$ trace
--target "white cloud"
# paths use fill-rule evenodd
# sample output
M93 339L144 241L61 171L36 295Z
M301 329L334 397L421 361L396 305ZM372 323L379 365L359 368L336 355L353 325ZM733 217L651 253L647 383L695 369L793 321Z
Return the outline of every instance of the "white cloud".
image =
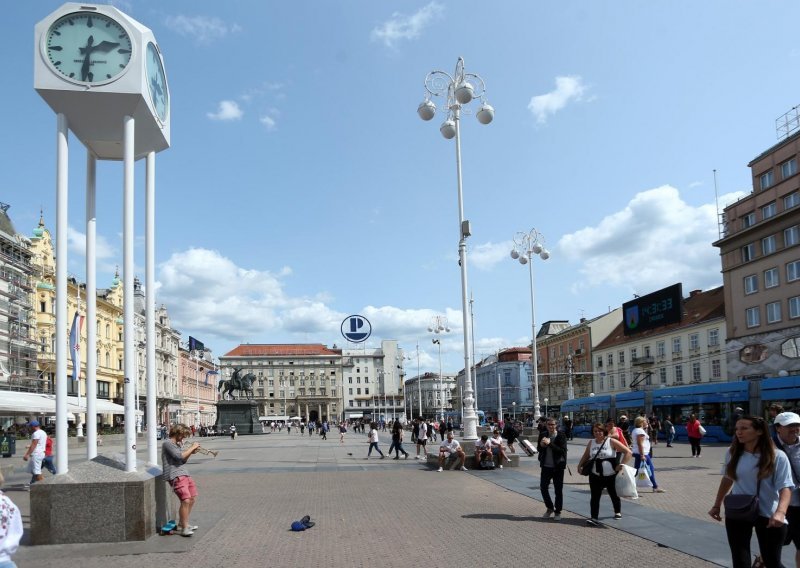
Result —
M391 19L374 28L371 33L372 41L381 41L388 47L394 47L399 40L412 40L420 38L421 31L444 13L444 6L436 2L431 2L410 16L398 13L393 13Z
M268 131L272 131L277 128L275 119L268 115L264 115L259 118L259 121L265 126Z
M546 122L548 117L563 109L569 103L575 101L581 101L587 88L584 84L580 76L558 76L556 79L556 89L543 95L533 96L528 106L529 110L534 114L538 123L542 124Z
M86 253L86 235L69 225L67 234L68 246L68 251L85 257ZM95 243L96 259L101 260L112 258L116 255L116 251L112 245L101 235L96 235Z
M722 283L719 268L719 251L710 244L719 238L714 203L693 207L682 200L677 189L668 185L638 193L621 211L606 216L596 227L588 227L562 237L557 246L560 256L580 262L581 282L572 286L575 292L606 284L624 287L634 292L647 293L676 282L682 282L685 288L705 288Z
M207 117L213 120L229 121L232 120L240 120L244 113L235 101L227 100L219 101L217 113L207 113Z
M197 43L209 43L215 40L223 39L230 34L241 31L241 27L237 24L229 24L217 17L199 16L191 16L180 15L176 16L167 16L164 22L166 26L182 36L192 37Z
M508 256L514 244L507 241L498 243L486 243L477 246L469 252L468 263L478 269L485 270L489 270Z

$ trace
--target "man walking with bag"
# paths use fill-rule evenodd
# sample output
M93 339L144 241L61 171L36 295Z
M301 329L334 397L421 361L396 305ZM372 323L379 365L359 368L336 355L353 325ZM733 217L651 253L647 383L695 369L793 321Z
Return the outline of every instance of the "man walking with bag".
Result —
M554 418L548 418L546 425L548 430L539 435L537 446L541 468L540 487L543 500L547 508L544 517L549 518L552 514L555 521L560 521L563 502L563 487L564 473L567 462L567 442L565 433L557 431L557 424ZM554 486L555 504L551 498L549 488L551 480Z
M786 454L789 459L792 476L795 486L791 493L791 497L786 516L788 526L785 544L794 543L795 547L795 565L800 567L800 491L798 487L800 483L800 438L798 434L800 430L800 416L792 412L784 412L777 415L774 420L774 425L777 435L776 446Z

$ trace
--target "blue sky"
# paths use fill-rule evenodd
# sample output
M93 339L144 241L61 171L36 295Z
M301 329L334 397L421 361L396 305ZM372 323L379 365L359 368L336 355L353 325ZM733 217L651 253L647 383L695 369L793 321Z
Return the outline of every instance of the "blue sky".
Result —
M687 291L720 285L713 172L716 168L721 207L751 189L748 161L776 142L775 119L798 104L800 49L795 37L800 4L788 1L556 2L288 2L126 1L113 4L153 30L164 54L172 101L172 146L157 157L157 304L166 303L177 330L200 339L219 356L240 343L319 342L343 346L339 325L347 314L365 314L373 325L372 347L382 338L397 339L412 357L419 340L421 370L438 370L438 358L427 329L433 315L445 315L453 332L443 337L444 371L455 372L463 366L455 146L437 132L443 115L425 123L416 116L426 74L436 68L452 73L459 55L484 80L496 120L486 127L467 115L462 122L464 210L473 227L468 250L469 285L474 297L476 356L529 342L531 327L528 271L509 257L513 234L536 227L544 236L551 259L535 262L536 322L598 316L632 298L681 281ZM62 3L41 0L10 5L2 27L6 74L0 195L19 232L32 233L42 208L47 226L55 232L55 116L33 89L33 26ZM118 162L98 164L99 286L108 285L121 258L122 167ZM83 280L85 152L77 139L70 137L69 271ZM144 280L144 168L137 164L137 274ZM405 363L414 374L416 359Z

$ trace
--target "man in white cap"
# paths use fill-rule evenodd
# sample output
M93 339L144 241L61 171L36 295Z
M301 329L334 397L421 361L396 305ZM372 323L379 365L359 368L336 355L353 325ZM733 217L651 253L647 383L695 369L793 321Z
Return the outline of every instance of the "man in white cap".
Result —
M31 443L22 459L27 462L30 457L32 460L32 468L31 472L33 476L31 484L43 480L42 469L42 463L45 456L46 441L47 437L46 433L41 430L38 420L32 420L29 424L32 430L31 439Z
M787 540L791 539L795 546L795 560L796 566L800 566L800 492L798 488L800 484L800 435L800 416L792 412L784 412L775 416L774 423L777 435L776 446L786 454L790 462L793 480L795 484L786 516L788 524Z

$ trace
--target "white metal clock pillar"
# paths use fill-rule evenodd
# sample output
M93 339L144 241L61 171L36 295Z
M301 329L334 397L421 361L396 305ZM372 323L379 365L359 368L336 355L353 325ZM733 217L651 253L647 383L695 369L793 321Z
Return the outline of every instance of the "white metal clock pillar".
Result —
M67 403L67 337L67 298L68 294L67 277L68 193L68 122L65 114L57 113L57 168L56 191L57 195L56 250L56 329L56 375L55 379L56 397L56 457L57 471L64 473L68 471Z
M459 261L461 276L461 284L465 381L464 404L465 409L464 422L464 440L477 440L477 416L474 406L469 349L470 323L467 294L467 267L466 240L471 234L469 222L464 219L461 162L460 127L460 118L462 107L474 100L480 100L481 104L476 114L478 121L482 124L488 124L494 119L494 109L485 100L486 89L483 79L478 75L465 72L463 59L459 57L453 77L445 71L435 70L426 75L424 86L426 91L425 100L418 106L418 115L424 120L429 121L435 115L436 107L430 96L440 96L445 98L447 118L440 128L440 132L447 139L455 138L459 225Z

